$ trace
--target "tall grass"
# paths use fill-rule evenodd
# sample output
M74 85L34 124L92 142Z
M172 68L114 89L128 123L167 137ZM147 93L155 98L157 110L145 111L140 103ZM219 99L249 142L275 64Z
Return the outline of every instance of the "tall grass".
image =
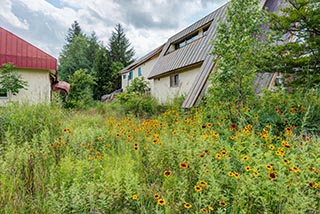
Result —
M252 122L248 119L246 124L240 126L229 119L222 110L211 111L201 108L185 113L173 110L145 119L130 116L124 117L116 112L112 113L109 107L100 106L96 109L83 112L66 112L57 106L40 105L36 106L16 105L1 108L1 117L6 123L2 124L0 168L0 208L3 213L172 213L319 213L320 203L319 186L320 139L315 135L293 131L301 127L292 127L295 116L281 118L288 120L287 126L277 127L277 123L266 123L262 116L256 115L259 110L253 109L247 113L252 115ZM285 105L283 110L290 112L292 105ZM303 118L308 111L304 111L301 116Z

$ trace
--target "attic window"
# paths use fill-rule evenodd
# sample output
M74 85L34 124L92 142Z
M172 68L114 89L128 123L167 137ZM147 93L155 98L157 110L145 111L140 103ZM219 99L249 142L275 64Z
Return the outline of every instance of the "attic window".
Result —
M210 27L210 25L204 28L203 29L203 36L207 35L209 27Z
M188 44L192 43L194 41L199 38L199 36L198 32L195 32L195 33L187 37L181 41L175 44L175 48L176 50L185 46Z

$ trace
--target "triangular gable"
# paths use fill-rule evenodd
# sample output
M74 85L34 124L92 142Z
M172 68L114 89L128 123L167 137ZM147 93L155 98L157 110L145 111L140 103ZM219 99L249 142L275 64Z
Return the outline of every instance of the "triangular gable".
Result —
M8 31L1 27L0 28L0 66L7 63L12 63L15 67L20 68L36 69L56 71L57 69L57 59L51 56L28 42Z

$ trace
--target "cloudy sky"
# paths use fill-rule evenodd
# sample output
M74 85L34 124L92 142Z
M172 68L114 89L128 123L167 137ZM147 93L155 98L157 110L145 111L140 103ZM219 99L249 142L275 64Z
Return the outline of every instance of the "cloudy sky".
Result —
M0 26L19 36L50 54L58 58L65 41L65 37L68 29L75 20L79 22L81 27L85 33L89 34L93 31L97 34L98 38L106 45L116 24L119 23L124 27L127 38L129 39L136 52L136 57L140 57L164 43L170 37L221 6L229 0L0 0Z

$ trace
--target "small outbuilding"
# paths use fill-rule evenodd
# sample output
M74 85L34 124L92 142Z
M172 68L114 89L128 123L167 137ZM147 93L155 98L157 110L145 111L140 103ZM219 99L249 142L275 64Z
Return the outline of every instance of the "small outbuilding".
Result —
M33 103L48 102L52 99L52 91L58 91L69 94L69 84L58 80L57 65L57 59L41 50L30 43L26 41L5 29L0 26L0 68L9 63L14 65L15 69L19 74L23 80L27 82L27 88L21 90L18 94L14 95L9 92L0 94L0 105L4 105L7 101L17 101Z

